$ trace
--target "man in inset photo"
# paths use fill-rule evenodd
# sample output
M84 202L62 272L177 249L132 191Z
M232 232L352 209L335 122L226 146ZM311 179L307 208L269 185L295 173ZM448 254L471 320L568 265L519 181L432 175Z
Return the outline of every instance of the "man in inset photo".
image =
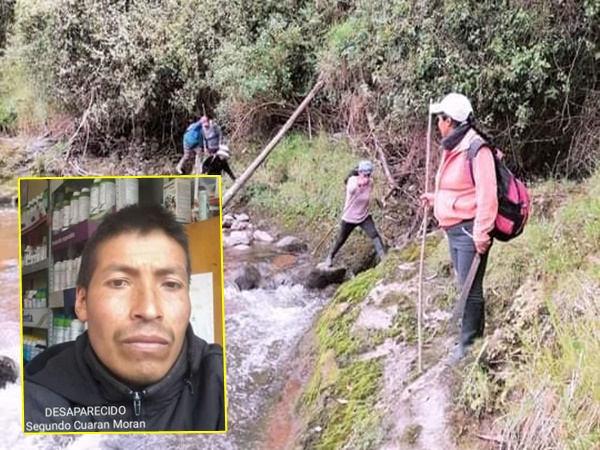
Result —
M25 369L24 398L25 432L44 431L83 432L98 431L225 431L225 415L223 349L219 344L210 344L195 335L190 324L191 306L189 293L191 269L187 235L182 225L163 207L132 205L106 217L84 248L77 280L75 311L80 321L87 322L88 330L74 341L55 345L36 357Z

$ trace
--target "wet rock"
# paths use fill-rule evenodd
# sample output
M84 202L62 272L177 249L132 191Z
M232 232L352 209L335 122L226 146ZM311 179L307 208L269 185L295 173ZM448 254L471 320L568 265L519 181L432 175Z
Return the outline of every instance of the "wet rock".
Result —
M257 231L254 231L253 237L255 241L265 242L269 243L274 241L274 238L268 233L264 231L259 230L255 230Z
M240 213L242 214L235 214L235 220L241 222L249 222L250 219L248 215L244 213Z
M275 245L278 248L284 251L289 252L305 252L308 248L307 244L302 241L296 237L292 236L286 236L279 240Z
M6 356L0 356L0 389L4 388L7 384L16 382L18 378L18 368L15 362L10 358Z
M303 281L304 286L309 289L322 289L332 284L339 284L344 280L346 273L346 269L342 267L332 267L328 268L323 266L319 266L310 271Z
M228 236L223 236L223 244L224 248L234 247L240 245L251 245L251 237L249 233L245 231L234 231Z
M9 196L0 196L0 206L7 207L14 207L18 206L18 204L17 197Z
M252 229L253 227L251 223L249 222L245 222L235 221L231 226L231 230L243 230Z
M232 215L228 214L226 214L223 218L223 222L222 224L223 228L231 228L234 222L234 218Z
M259 270L254 266L250 265L246 265L237 270L234 276L234 282L236 283L240 290L249 290L258 288L260 284L262 277Z
M252 247L249 245L241 244L233 247L233 250L241 251L245 251L250 249Z

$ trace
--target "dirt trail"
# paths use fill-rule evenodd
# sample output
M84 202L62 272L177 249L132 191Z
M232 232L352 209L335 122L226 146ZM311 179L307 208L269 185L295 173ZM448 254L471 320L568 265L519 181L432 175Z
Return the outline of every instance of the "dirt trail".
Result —
M384 427L388 430L386 442L380 450L451 450L455 448L451 441L451 434L447 420L447 411L450 394L449 390L448 369L443 361L425 370L423 374L411 382L409 370L398 370L400 365L414 365L416 361L416 350L412 348L404 348L400 346L392 350L386 362L384 389L386 399L395 399L383 406L386 413Z
M450 395L450 368L447 364L448 351L454 339L441 335L427 339L448 320L449 313L436 309L431 305L425 305L424 324L423 374L417 374L418 356L417 346L397 339L388 339L382 344L363 356L363 359L371 357L382 357L384 365L383 388L382 399L377 407L382 412L385 435L381 450L453 450L450 425L447 420ZM401 293L409 302L417 298L418 279L414 277L402 283L379 284L371 293L371 306L363 308L363 313L368 312L373 317L382 316L382 312L391 309L383 306L382 301L390 293ZM432 294L445 285L442 279L424 283L424 291ZM406 265L405 270L410 270L410 265Z

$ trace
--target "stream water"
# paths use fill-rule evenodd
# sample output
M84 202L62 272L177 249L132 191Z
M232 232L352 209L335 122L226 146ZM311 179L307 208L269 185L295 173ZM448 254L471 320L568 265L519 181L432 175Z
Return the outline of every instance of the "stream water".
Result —
M230 283L229 278L237 266L251 262L263 266L268 265L276 252L267 248L260 252L238 253L225 253L226 286L225 295L228 411L229 431L226 435L97 435L25 436L22 432L21 389L20 382L0 391L0 428L4 431L0 449L23 450L45 450L56 449L77 450L208 449L221 450L258 449L262 434L261 422L266 416L271 401L279 396L286 382L295 347L325 301L324 294L307 291L299 285L278 285L272 282L273 288L240 291ZM15 209L0 210L0 280L2 287L0 294L0 354L9 356L20 362L18 252L17 214Z

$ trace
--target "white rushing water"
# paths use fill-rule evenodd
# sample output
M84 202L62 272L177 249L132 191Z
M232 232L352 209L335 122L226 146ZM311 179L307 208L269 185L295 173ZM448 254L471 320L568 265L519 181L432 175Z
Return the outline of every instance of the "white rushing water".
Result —
M267 405L281 390L286 380L287 368L293 354L293 350L323 304L324 300L320 294L307 291L299 286L282 286L271 290L259 289L241 292L227 286L225 292L228 410L229 432L225 435L99 435L25 436L22 432L21 386L20 382L0 391L0 429L4 431L0 443L0 449L15 450L46 450L55 449L78 450L119 450L174 449L241 450L259 448L260 431L258 425L265 416ZM18 301L18 266L13 259L0 274L1 289L0 294L0 354L10 356L16 361L21 361L19 324L14 318L14 312L9 316L4 313L7 305ZM9 223L16 237L16 220Z

